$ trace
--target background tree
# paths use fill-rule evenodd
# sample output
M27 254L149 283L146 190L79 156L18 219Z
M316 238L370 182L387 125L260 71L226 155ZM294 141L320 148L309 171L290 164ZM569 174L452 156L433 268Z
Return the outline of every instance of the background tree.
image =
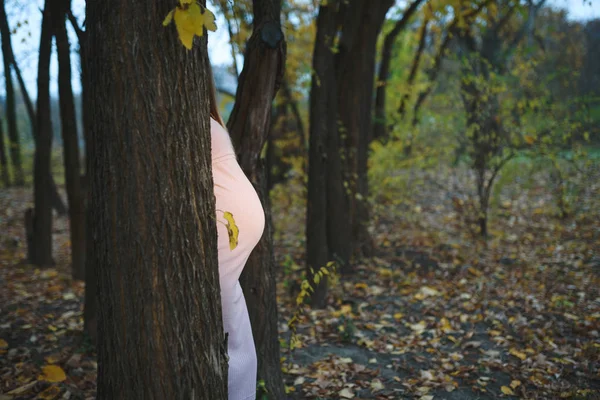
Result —
M376 3L361 1L342 6L340 13L341 29L336 58L336 72L338 80L338 113L341 142L344 148L344 179L347 183L350 194L350 218L352 237L351 241L353 252L359 256L372 254L372 241L368 231L369 219L367 166L369 146L372 140L372 119L376 50L377 40L387 13L395 1L383 0ZM348 215L330 216L336 220L337 229L344 229L340 222L348 219ZM345 250L338 250L336 245L333 251L345 262ZM340 243L339 247L347 245Z
M8 128L9 146L9 153L11 157L11 162L13 170L15 184L21 187L25 183L21 157L21 150L20 139L17 125L17 121L15 101L15 92L12 78L11 67L11 57L12 53L10 41L10 30L5 8L4 0L0 0L0 31L2 42L2 49L4 66L5 84L6 95L5 110Z
M51 1L46 0L43 13L39 52L37 91L37 118L35 142L34 179L34 200L35 206L32 219L33 233L31 254L33 263L40 266L52 264L52 219L50 189L50 183L47 178L50 170L50 155L52 143L52 128L50 112L50 63L53 29L53 21L50 5Z
M85 274L85 211L83 194L81 186L79 144L73 94L71 83L71 69L70 46L66 26L66 22L71 6L70 0L53 1L53 17L59 68L58 81L60 101L60 110L64 157L66 187L69 209L69 221L71 245L72 275L74 279L84 280Z
M246 48L243 69L239 78L235 104L227 124L241 167L252 182L260 197L265 211L265 231L260 241L247 262L240 280L247 301L258 358L258 379L264 380L268 395L274 399L285 398L285 393L281 371L277 319L277 309L271 213L266 168L260 154L270 132L272 102L281 84L285 63L286 44L281 27L281 0L253 0L253 31Z
M92 226L88 223L92 218L90 180L91 163L94 159L93 141L91 139L91 133L93 129L89 115L93 100L90 96L90 75L89 71L93 56L89 49L87 30L83 30L70 10L68 10L68 18L78 38L81 70L81 85L83 138L85 143L85 157L86 163L85 174L82 179L82 188L85 211L85 250L87 255L93 253L94 239ZM85 261L85 269L84 330L94 344L97 343L98 306L97 297L97 273L95 264Z
M3 122L4 121L0 120L0 165L2 177L2 181L5 187L9 187L11 183L10 181L10 177L8 169L8 161L5 147L4 143L4 131Z
M36 120L36 113L23 78L22 74L13 52L11 40L11 34L5 10L5 2L2 0L0 13L0 30L5 33L6 40L3 43L3 57L12 67L17 79L21 96L26 108L31 128L32 136L34 139L37 135ZM67 208L59 194L53 177L50 170L47 172L50 191L49 195L51 200L52 206L61 216L67 214ZM11 81L11 93L14 92Z
M523 5L518 1L496 1L487 6L484 15L485 24L460 30L459 39L462 62L461 94L466 114L468 149L473 169L476 174L476 182L479 204L477 217L480 234L485 238L489 232L487 227L489 203L494 181L500 170L514 155L515 140L512 134L517 132L504 123L505 117L501 111L499 93L500 77L506 73L510 59L523 38L532 31L536 13L546 1L541 0L536 3L528 0L525 16L519 21L516 29L507 29L508 22L513 22L513 16L517 17L516 13ZM476 29L480 34L478 41L475 36Z
M312 81L310 95L310 118L307 207L306 234L306 274L312 283L313 274L333 259L332 246L329 235L335 230L329 211L336 206L348 211L347 197L344 196L341 173L342 163L339 148L339 138L337 134L337 119L330 117L337 115L337 79L334 60L333 43L337 26L340 1L331 1L320 4L316 24L316 35L314 47ZM310 303L314 307L324 308L326 299L328 280L323 278L316 287ZM335 203L329 194L334 190L327 185L332 183L340 194L341 202ZM343 240L350 240L349 230L342 227L338 231Z
M377 80L376 94L374 110L373 135L373 139L381 139L386 137L387 125L386 118L385 105L387 84L386 84L390 71L390 65L392 58L392 51L396 40L399 35L407 26L412 16L416 13L420 5L425 2L422 0L413 0L394 25L393 29L385 35L380 57ZM423 30L426 31L426 23L423 23ZM422 48L421 52L417 51L417 55L421 54ZM424 32L422 38L426 37Z

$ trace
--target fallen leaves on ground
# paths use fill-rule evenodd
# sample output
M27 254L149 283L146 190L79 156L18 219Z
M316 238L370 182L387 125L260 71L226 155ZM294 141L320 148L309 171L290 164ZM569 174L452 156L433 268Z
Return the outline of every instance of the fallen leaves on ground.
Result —
M375 256L356 262L354 274L343 277L331 289L326 310L312 310L307 304L297 326L300 340L292 353L282 346L282 362L288 395L294 399L443 399L448 397L464 399L526 398L531 399L595 399L600 391L600 269L598 215L590 213L559 221L543 210L545 197L524 192L521 198L502 203L504 216L491 220L493 233L487 244L473 239L464 231L451 201L432 203L430 199L443 199L439 193L424 193L418 201L419 213L407 213L404 204L391 205L375 216L373 236L377 245ZM86 399L95 398L97 368L94 350L82 338L82 314L83 284L71 282L68 266L68 223L59 217L54 225L55 268L37 269L24 263L25 247L21 223L23 209L31 197L30 191L13 189L0 191L0 353L1 399ZM273 199L275 224L286 227L275 231L278 266L278 297L282 345L289 340L288 321L296 307L294 302L304 263L303 233L304 205L298 198L303 188L290 185L285 191L287 199ZM590 202L589 210L600 210Z

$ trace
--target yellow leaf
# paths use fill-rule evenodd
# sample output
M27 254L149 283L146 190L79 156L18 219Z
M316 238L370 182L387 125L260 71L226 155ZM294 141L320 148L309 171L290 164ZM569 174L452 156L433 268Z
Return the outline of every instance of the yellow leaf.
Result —
M163 22L163 26L167 26L172 22L175 10L176 9L174 9L170 11L166 17Z
M45 359L48 364L55 364L60 361L61 358L59 354L55 354L47 356L46 355Z
M525 360L527 357L525 353L521 352L514 348L511 348L509 351L510 354L522 360Z
M342 315L349 315L352 313L352 309L351 305L345 304L343 306L342 304L340 311Z
M192 48L194 36L203 36L204 32L204 28L211 31L216 31L217 27L215 21L215 17L213 13L195 1L191 0L181 0L179 5L172 11L168 14L162 24L166 26L170 24L171 20L175 21L176 26L179 37L183 45L189 50Z
M506 395L514 395L514 393L510 387L506 386L502 386L501 389L502 393Z
M238 243L239 229L235 222L234 218L232 213L225 211L223 216L228 222L226 226L227 228L229 239L230 250L233 250L237 247Z
M4 339L0 339L0 349L7 348L8 348L8 344Z
M178 34L181 41L184 46L189 50L191 50L195 31L194 28L194 24L192 20L190 20L188 11L177 7L174 14L174 18Z
M202 36L204 32L203 31L203 27L210 31L217 31L217 27L215 21L215 17L213 13L209 10L205 8L203 12L200 12L200 17L197 18L196 23L196 33L198 36Z
M448 319L444 317L443 317L440 322L441 322L441 330L444 332L451 332L453 329Z
M48 365L43 367L42 368L42 375L38 376L38 380L43 380L49 382L61 382L66 380L66 375L64 371L61 367L54 365Z
M286 384L285 389L286 393L294 392L295 391L295 387L291 386L287 386Z
M51 386L37 395L36 400L52 400L56 398L61 392L61 389L55 386Z
M527 143L531 145L532 144L535 142L535 138L529 135L525 135L524 138Z
M394 319L399 320L403 318L404 314L402 313L396 313L393 315Z
M355 289L365 289L369 286L367 284L363 283L356 283L355 285Z
M517 380L513 380L510 384L510 387L514 389L518 388L517 387L521 385L521 381Z

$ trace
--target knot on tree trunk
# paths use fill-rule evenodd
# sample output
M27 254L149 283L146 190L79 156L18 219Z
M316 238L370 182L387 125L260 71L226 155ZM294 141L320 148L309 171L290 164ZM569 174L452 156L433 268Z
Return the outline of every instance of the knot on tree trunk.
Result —
M280 24L274 21L269 21L264 23L260 29L260 38L268 47L273 48L277 48L280 42L284 37Z

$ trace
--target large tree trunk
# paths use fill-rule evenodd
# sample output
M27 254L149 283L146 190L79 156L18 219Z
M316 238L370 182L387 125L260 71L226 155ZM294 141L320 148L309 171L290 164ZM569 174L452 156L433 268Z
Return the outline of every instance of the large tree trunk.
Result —
M209 109L206 36L196 40L197 50L188 51L180 43L174 26L162 27L162 21L175 4L171 0L147 1L142 5L126 0L95 0L87 3L87 53L94 56L89 65L89 84L91 143L95 153L90 165L92 225L94 244L88 260L98 272L99 317L98 356L98 399L227 399L226 339L223 331L218 268L215 205L210 155Z
M310 95L310 122L306 234L306 256L307 276L312 282L313 274L330 261L330 246L328 240L328 226L330 222L329 207L333 205L328 197L330 192L327 186L331 182L329 169L333 168L337 171L341 171L339 150L335 149L332 153L329 145L331 141L336 140L338 135L336 118L337 112L337 85L332 41L335 36L338 10L341 1L337 0L320 5L316 25L316 36L313 57L313 72ZM328 280L323 278L315 288L311 303L313 307L321 308L325 306L327 292ZM338 233L343 234L349 231L342 227ZM336 185L342 185L341 178ZM342 206L344 202L337 205Z
M368 229L369 219L367 166L369 145L372 139L372 110L374 86L376 46L378 36L384 21L386 13L393 4L394 0L383 0L373 3L366 0L360 0L346 6L343 18L343 30L340 40L336 63L338 84L339 116L345 138L344 144L347 162L347 174L351 195L351 207L350 218L352 225L352 240L356 256L369 256L372 252L372 240Z
M52 219L50 189L48 177L50 169L50 158L52 142L52 131L50 105L50 93L49 89L50 79L50 61L53 32L51 10L49 6L51 0L46 0L44 8L40 41L38 73L37 120L36 126L37 130L35 138L36 146L34 164L34 190L33 243L34 247L31 253L33 257L32 262L39 266L47 266L52 264Z
M393 47L399 34L404 30L413 14L417 11L420 5L425 0L414 0L406 10L401 19L398 20L391 31L385 36L383 46L381 52L381 56L377 80L377 84L374 111L373 134L373 139L387 139L387 127L389 124L386 117L386 109L387 81L389 77L392 54Z
M24 185L24 174L22 166L19 131L18 133L15 100L15 95L11 71L11 55L10 32L5 7L4 0L0 0L0 32L1 36L5 81L5 109L8 126L9 150L13 171L14 184L21 186Z
M280 399L285 397L280 361L279 342L278 338L275 269L273 256L272 223L265 165L260 160L261 151L266 141L270 126L272 102L281 83L285 64L286 45L280 23L281 0L253 0L253 32L248 42L243 69L240 75L235 104L227 125L241 166L259 194L265 212L266 228L262 238L252 253L244 269L240 279L248 307L258 358L258 378L264 380L269 394L274 399Z
M70 7L70 0L54 1L53 14L58 57L59 71L58 81L59 85L60 107L62 134L64 153L65 177L69 211L70 235L72 258L72 279L84 280L85 274L85 215L84 200L81 186L79 146L74 100L71 84L71 71L70 46L66 28L66 15Z
M0 163L1 177L4 187L9 187L11 183L10 178L8 171L8 163L5 146L4 145L4 139L3 122L0 118Z

